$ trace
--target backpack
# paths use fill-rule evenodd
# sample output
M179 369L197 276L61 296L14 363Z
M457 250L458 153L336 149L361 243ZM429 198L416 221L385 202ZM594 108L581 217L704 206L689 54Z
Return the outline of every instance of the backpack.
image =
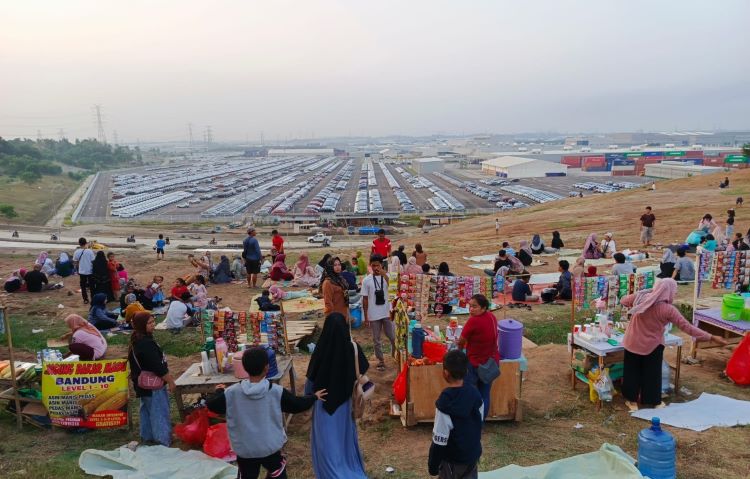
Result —
M354 382L352 397L352 415L355 420L363 417L365 408L372 398L374 394L375 386L365 374L360 374L358 354L358 347L355 341L352 340L355 362L355 374L356 378Z

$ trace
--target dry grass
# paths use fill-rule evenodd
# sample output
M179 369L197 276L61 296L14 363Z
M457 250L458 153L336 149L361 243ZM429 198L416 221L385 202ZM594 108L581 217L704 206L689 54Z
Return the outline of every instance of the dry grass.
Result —
M57 176L43 176L41 180L30 185L7 177L0 177L0 203L8 204L14 207L18 217L11 219L2 218L3 222L23 224L42 225L57 211L71 193L78 187L79 183L64 175Z

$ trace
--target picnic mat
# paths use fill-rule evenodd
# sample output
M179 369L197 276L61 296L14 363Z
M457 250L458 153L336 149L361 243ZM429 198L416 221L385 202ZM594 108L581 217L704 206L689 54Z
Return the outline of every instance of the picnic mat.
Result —
M463 308L457 306L453 306L451 312L447 314L442 314L442 316L455 316L468 315L469 313L468 306ZM491 302L489 310L492 311L499 309L500 305L495 304ZM431 314L429 316L435 316L437 315Z
M664 408L656 409L641 409L630 414L634 417L650 421L652 417L659 416L661 423L676 427L700 432L715 426L722 427L729 427L746 425L750 424L750 401L737 400L725 396L706 393L702 393L698 399L684 403L674 403Z
M270 288L270 286L275 285L276 285L283 288L287 288L292 287L292 285L293 281L274 281L270 279L266 279L262 285L261 287L265 289Z
M635 466L635 460L616 445L604 443L598 451L574 456L543 464L525 467L512 464L493 471L479 473L479 479L579 479L602 478L634 479L643 477Z
M237 467L218 459L213 458L200 451L195 450L183 451L179 449L158 445L156 446L139 446L134 452L124 446L112 451L89 449L83 451L79 458L79 466L85 473L97 476L111 476L115 479L191 479L195 478L214 479L235 479L237 475Z
M282 300L284 313L299 313L324 310L324 300L315 298L311 296L307 297L287 300ZM251 299L250 311L255 312L259 311L257 302L254 300L261 295L256 295Z

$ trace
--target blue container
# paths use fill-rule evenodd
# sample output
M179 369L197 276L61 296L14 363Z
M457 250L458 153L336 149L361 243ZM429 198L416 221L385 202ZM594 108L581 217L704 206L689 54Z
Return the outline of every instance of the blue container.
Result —
M414 328L412 332L411 340L412 348L412 356L416 359L421 359L423 356L423 345L426 335L426 334L419 322Z
M652 479L676 479L676 442L673 436L668 432L661 429L660 424L660 419L657 417L653 417L651 427L641 430L638 436L638 468L641 474Z
M265 346L268 357L269 365L269 370L266 377L268 378L272 378L278 375L278 368L277 364L275 351L269 346Z
M362 310L360 305L354 308L350 308L351 324L353 329L357 329L361 327L362 321Z

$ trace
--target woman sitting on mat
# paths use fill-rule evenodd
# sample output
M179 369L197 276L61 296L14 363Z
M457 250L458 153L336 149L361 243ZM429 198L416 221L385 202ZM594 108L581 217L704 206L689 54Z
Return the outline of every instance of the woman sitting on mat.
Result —
M591 233L587 238L584 245L582 254L583 258L588 259L597 259L602 258L602 253L599 246L596 233Z
M677 259L673 251L669 248L664 248L662 258L659 265L660 271L657 277L660 278L668 278L672 277Z
M530 266L533 261L533 253L529 245L527 240L521 240L519 244L519 248L518 252L517 257L520 261L524 267Z
M320 276L310 264L308 254L303 252L300 255L298 260L293 268L294 282L298 285L306 287L313 287L318 285L320 280Z
M96 293L91 300L91 307L88 316L88 321L99 330L104 330L113 328L117 326L117 320L118 315L107 311L106 307L107 295L103 293Z
M107 343L105 339L97 328L80 316L76 314L71 314L65 318L65 322L70 331L62 336L61 339L69 339L69 353L78 355L81 361L92 361L97 360L103 357L107 349Z
M644 290L634 294L624 296L620 301L623 306L628 307L631 318L622 343L625 350L622 393L630 410L637 410L639 401L642 405L662 407L661 392L662 367L664 344L664 329L668 323L672 323L688 334L701 341L711 340L722 345L728 344L722 337L712 335L694 326L684 318L677 308L672 304L677 292L677 284L674 280L667 278L657 281L653 289Z
M552 236L551 247L556 250L558 250L564 248L564 243L558 231L553 231Z
M273 281L290 281L294 279L294 275L290 271L285 263L286 255L283 253L278 253L272 266L270 271L269 278Z

